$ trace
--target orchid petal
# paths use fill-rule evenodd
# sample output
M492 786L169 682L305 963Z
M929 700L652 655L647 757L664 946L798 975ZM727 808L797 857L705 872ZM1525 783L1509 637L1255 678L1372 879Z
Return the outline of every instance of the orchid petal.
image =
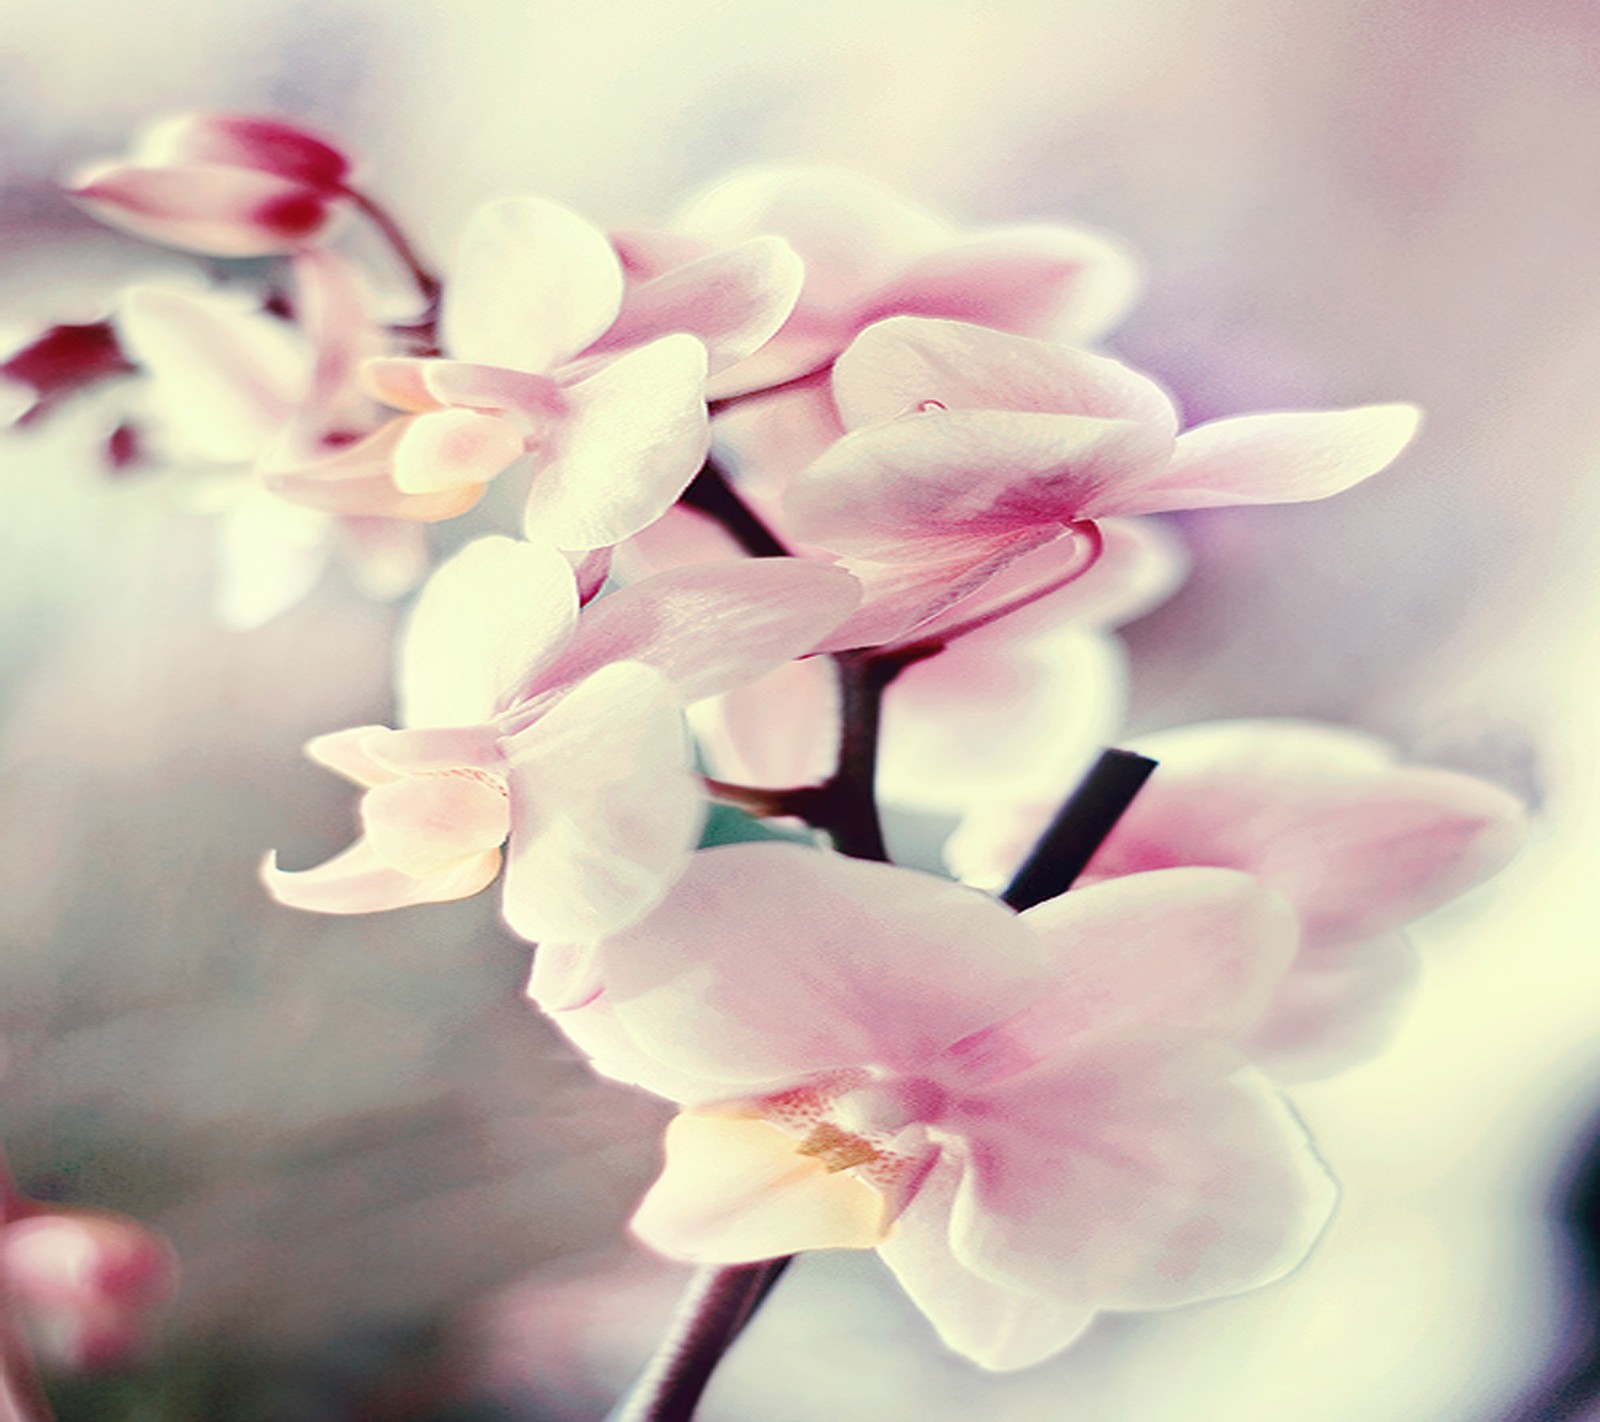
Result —
M787 663L758 680L693 705L689 710L689 721L713 771L718 777L749 785L782 788L819 783L833 771L837 760L840 720L839 687L832 665L821 657Z
M349 914L376 912L419 904L455 900L475 894L492 881L500 869L500 851L492 849L419 878L404 873L383 859L366 839L359 839L344 851L312 869L288 872L278 868L275 853L267 857L260 874L271 897L285 906L326 913Z
M267 172L313 187L335 191L349 173L349 159L330 142L305 127L275 119L241 114L199 112L172 116L141 129L133 151L139 162L153 166L217 164Z
M1068 1346L1088 1327L1096 1311L1082 1303L1018 1289L986 1279L954 1257L951 1240L952 1212L964 1164L947 1148L877 1250L917 1308L931 1321L945 1345L985 1368L1001 1372L1032 1366Z
M1043 1055L1085 1035L1154 1030L1228 1038L1257 1024L1299 947L1295 919L1286 902L1245 874L1215 869L1167 869L1075 889L1026 911L1020 919L1054 961L1053 979L1021 1018L1003 1029L1011 1041L1026 1044Z
M1115 639L1069 627L1052 635L1019 640L1003 622L958 640L937 655L908 667L892 682L885 695L877 777L878 793L886 803L922 810L962 812L979 802L1036 796L1044 786L1061 786L1063 796L1121 725L1126 679L1125 656Z
M286 254L301 248L320 234L331 214L328 198L293 180L250 169L201 164L178 168L144 167L112 163L81 170L68 183L68 193L104 222L141 238L213 256L236 258Z
M1170 398L1151 379L1114 360L1087 351L955 321L899 316L867 327L834 365L833 390L845 427L852 430L912 413L932 402L950 410L1010 411L1133 420L1176 434L1177 417Z
M1438 906L1497 872L1511 859L1525 837L1525 814L1517 799L1497 787L1454 771L1398 765L1390 747L1361 733L1302 722L1266 720L1212 723L1144 738L1138 744L1163 764L1090 863L1089 876L1104 877L1174 864L1209 864L1246 870L1291 899L1311 941L1361 938L1383 933Z
M529 684L529 693L571 683L610 662L626 659L647 663L666 675L685 704L750 681L811 650L853 607L860 592L854 579L835 568L798 559L770 558L690 565L664 572L612 593L586 608L568 647Z
M290 326L215 293L136 286L123 293L117 317L118 332L130 355L148 374L152 398L164 424L188 450L203 459L227 463L250 462L276 437L305 391L311 364L310 352Z
M805 262L806 282L800 306L828 311L851 310L873 288L889 278L900 265L948 239L951 229L944 222L874 179L843 169L758 167L731 173L689 200L672 224L680 231L721 243L772 233L787 240Z
M1293 1082L1319 1079L1371 1059L1389 1044L1414 994L1421 968L1418 952L1405 934L1397 932L1351 942L1331 944L1304 953L1283 980L1257 1028L1242 1041L1245 1051L1277 1080Z
M400 778L402 770L385 764L371 754L367 747L373 741L387 732L389 728L375 725L364 725L314 737L305 744L304 752L311 761L331 770L365 789L388 783Z
M639 1055L660 1063L673 1083L689 1075L706 1082L706 1100L731 1094L730 1083L787 1083L846 1066L919 1067L954 1042L1025 1006L1042 971L1038 946L1009 911L988 897L916 871L846 858L796 845L767 842L725 846L696 853L672 893L649 917L598 945L604 1004L635 1048L624 1067L630 1078L655 1091L656 1083L639 1075ZM603 1054L592 1063L602 1074L610 1072Z
M571 210L548 200L527 197L498 200L479 208L468 221L446 291L440 326L446 351L459 359L543 373L569 360L602 334L617 316L623 288L621 268L604 233Z
M423 529L415 522L358 516L347 516L339 520L336 531L347 572L360 590L375 601L392 601L413 590L428 572L429 554Z
M468 545L432 574L413 609L401 648L398 693L403 722L412 726L465 726L489 721L529 673L558 651L569 637L577 615L576 586L570 563L553 548L491 536Z
M753 353L770 339L787 319L801 290L805 270L797 254L780 237L758 237L712 253L667 272L627 292L618 320L591 349L595 352L619 351L673 332L685 332L699 338L708 349L711 370L718 371Z
M697 839L704 808L698 778L690 772L686 734L678 704L664 678L651 668L623 661L603 668L584 680L534 723L505 742L513 806L503 910L508 926L529 941L588 941L633 923L656 905L688 862Z
M670 507L701 467L709 446L709 429L704 401L705 349L693 336L677 333L626 352L576 384L563 388L566 416L554 426L544 464L536 473L525 511L525 526L531 537L544 537L565 549L582 550L615 544L646 527Z
M1300 1262L1328 1220L1337 1194L1292 1113L1259 1075L1240 1068L1234 1054L1197 1046L1177 1052L1131 1042L1042 1069L957 1103L945 1125L967 1138L973 1159L954 1204L952 1234L957 1259L996 1282L1099 1308L1152 1310L1231 1294L1272 1282Z
M1040 224L980 233L948 244L911 262L890 282L873 293L860 314L862 324L900 314L954 319L1001 331L1079 345L1092 343L1120 320L1137 295L1140 283L1137 264L1127 248L1112 238L1081 229Z
M1420 423L1420 411L1408 404L1384 404L1344 410L1270 413L1219 420L1190 429L1179 437L1171 464L1101 490L1086 513L1092 516L1145 513L1243 504L1296 502L1330 497L1372 476L1390 465L1412 440Z
M475 858L503 844L511 822L505 785L484 772L464 767L407 776L372 788L362 799L361 818L368 844L387 863L418 879Z
M995 410L951 410L914 414L850 433L791 483L786 500L791 528L799 537L839 552L888 561L934 559L952 540L1002 537L1046 525L1055 528L1085 516L1107 491L1165 464L1171 445L1170 436L1153 424L1088 416Z
M216 602L219 617L227 625L241 630L261 626L302 600L318 582L328 564L335 521L328 514L294 505L258 487L253 487L221 518L218 542L220 573Z
M495 416L463 410L443 410L420 415L410 422L395 449L393 475L396 487L407 494L427 494L465 484L484 484L520 459L527 450L523 435L515 426Z
M670 1256L702 1263L745 1263L820 1248L871 1248L883 1238L886 1229L884 1197L849 1172L832 1173L817 1159L798 1153L796 1139L760 1119L690 1113L680 1115L667 1127L665 1169L632 1218L631 1229L643 1242Z

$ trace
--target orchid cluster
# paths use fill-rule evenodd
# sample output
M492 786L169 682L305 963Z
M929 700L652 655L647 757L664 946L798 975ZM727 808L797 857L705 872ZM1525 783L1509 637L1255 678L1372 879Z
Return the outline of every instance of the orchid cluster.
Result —
M76 348L57 328L2 367L41 411L83 384L123 381L144 456L228 496L224 611L239 624L273 617L306 592L336 549L370 591L395 597L423 579L398 647L396 723L330 731L306 753L360 788L358 838L323 865L262 871L280 903L324 913L371 913L499 890L506 926L537 947L528 995L600 1074L678 1103L661 1175L634 1215L633 1233L657 1251L769 1286L779 1260L813 1248L875 1249L950 1347L992 1370L1030 1366L1066 1347L1100 1311L1161 1309L1266 1285L1304 1259L1334 1207L1336 1189L1283 1092L1287 1083L1343 1069L1382 1047L1416 978L1404 926L1501 869L1523 834L1518 802L1468 775L1405 765L1369 736L1303 722L1236 722L1171 730L1090 771L1125 719L1124 653L1114 631L1178 590L1186 560L1163 512L1326 498L1378 473L1399 457L1419 422L1409 405L1253 414L1188 427L1162 385L1097 348L1137 293L1133 260L1110 238L1052 223L963 232L863 178L828 170L746 170L714 183L659 230L608 231L542 196L498 199L469 216L443 277L434 275L331 142L278 120L212 115L171 120L71 184L76 199L113 226L210 258L274 258L224 282L134 286ZM939 863L891 863L881 811L933 814L954 825ZM476 509L473 537L431 571L424 532Z

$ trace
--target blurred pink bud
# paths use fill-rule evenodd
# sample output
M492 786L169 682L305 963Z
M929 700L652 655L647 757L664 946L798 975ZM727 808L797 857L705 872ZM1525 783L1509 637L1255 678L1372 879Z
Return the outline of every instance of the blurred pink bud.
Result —
M14 424L24 425L43 417L51 407L80 390L109 377L133 372L134 368L122 350L110 321L54 325L0 363L0 378L22 388L23 396Z
M141 237L213 256L244 257L289 253L311 243L326 227L333 204L344 195L349 160L331 144L299 127L276 120L239 115L196 115L174 117L141 131L126 158L99 163L77 173L68 183L69 192L105 222Z
M112 1213L47 1211L12 1222L0 1233L0 1268L11 1298L19 1305L38 1353L46 1363L70 1369L114 1367L126 1361L138 1346L156 1310L171 1297L177 1285L177 1262L172 1248L162 1236L130 1218Z

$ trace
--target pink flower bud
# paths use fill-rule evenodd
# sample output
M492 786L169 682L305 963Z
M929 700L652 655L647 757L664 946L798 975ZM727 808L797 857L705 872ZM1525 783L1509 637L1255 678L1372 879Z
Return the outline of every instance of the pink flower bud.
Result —
M141 237L215 256L245 257L289 253L312 243L326 227L334 205L343 195L349 160L328 142L299 127L266 117L198 114L167 119L140 132L127 158L95 164L75 175L68 185L70 193L104 221Z
M135 1351L155 1311L172 1295L176 1286L178 1264L166 1239L131 1218L107 1212L46 1211L11 1222L0 1233L0 1272L9 1296L19 1308L42 1361L72 1370L119 1366Z

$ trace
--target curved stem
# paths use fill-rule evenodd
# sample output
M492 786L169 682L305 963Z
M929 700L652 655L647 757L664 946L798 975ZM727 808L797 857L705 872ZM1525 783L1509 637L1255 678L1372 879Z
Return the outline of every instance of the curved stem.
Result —
M423 314L415 326L406 329L431 329L436 320L442 291L442 282L423 261L401 227L387 210L365 194L353 188L343 188L343 195L374 224L414 283L424 303Z
M716 1366L791 1261L792 1256L746 1265L699 1270L680 1303L666 1338L632 1389L606 1417L606 1422L688 1422Z

